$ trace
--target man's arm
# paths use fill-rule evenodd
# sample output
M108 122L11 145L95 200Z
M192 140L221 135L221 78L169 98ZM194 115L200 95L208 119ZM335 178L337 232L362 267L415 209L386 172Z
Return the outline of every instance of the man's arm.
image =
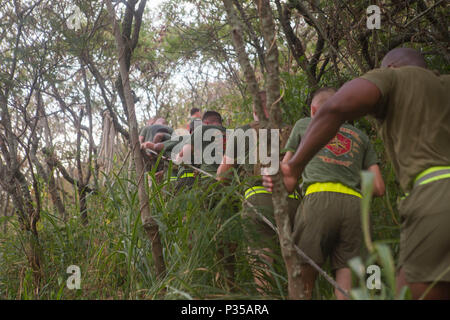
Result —
M155 143L159 143L165 140L166 138L167 133L159 132L154 136L153 141Z
M141 129L139 133L139 140L141 147L141 149L144 149L145 148L144 143L145 136L146 132L147 128L146 130L147 127L145 127Z
M295 154L291 151L287 151L284 157L283 158L282 163L287 163L291 160L294 155Z
M166 146L162 143L155 143L148 141L141 144L141 149L150 149L158 153L162 151L165 147ZM155 155L151 154L146 154L151 158Z
M379 166L375 164L371 166L367 169L370 171L374 174L374 183L373 196L380 197L384 196L385 191L385 187L384 180L383 180Z
M336 135L341 125L347 120L353 120L374 112L381 95L380 90L368 80L358 78L347 83L321 107L311 121L305 134L296 152L290 161L280 165L283 174L286 187L288 191L292 191L306 165L313 157L318 152ZM270 190L274 186L270 177L265 176L263 179L264 186Z
M216 177L217 180L222 181L226 181L230 180L227 176L228 173L231 168L235 167L233 159L230 158L225 155L224 157L223 155L222 161L217 170Z
M178 154L175 160L176 163L183 163L184 161L183 162L184 157L189 156L189 157L191 156L192 148L191 144L185 144L182 148L180 152Z

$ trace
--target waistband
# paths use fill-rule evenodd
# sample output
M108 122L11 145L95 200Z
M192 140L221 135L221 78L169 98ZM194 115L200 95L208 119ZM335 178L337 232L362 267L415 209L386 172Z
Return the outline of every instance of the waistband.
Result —
M418 187L416 186L422 185L435 181L447 178L450 178L450 166L436 166L425 170L422 172L415 178L413 187Z
M264 186L253 186L253 187L246 189L244 193L244 198L247 200L251 197L256 194L272 194L272 192L266 190ZM287 197L298 200L299 198L296 192L294 192Z
M181 179L183 178L194 177L194 173L192 172L187 172L183 173L180 177L177 177Z
M361 194L353 189L346 186L340 183L328 182L324 183L315 183L310 185L307 189L305 195L311 194L317 192L334 192L352 195L362 198Z
M194 178L198 176L199 175L197 175L193 172L187 172L183 173L180 177L175 177L176 179L174 180L178 179L189 178L191 177ZM203 178L213 178L211 177L203 174L198 177Z

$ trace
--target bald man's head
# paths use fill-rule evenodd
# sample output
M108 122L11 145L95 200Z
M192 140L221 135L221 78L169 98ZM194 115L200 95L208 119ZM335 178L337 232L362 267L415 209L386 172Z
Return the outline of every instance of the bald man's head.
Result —
M163 125L167 125L167 123L166 119L165 119L161 117L159 119L158 117L154 123L155 124Z
M384 67L389 67L396 68L404 66L416 66L420 67L425 68L427 67L426 63L421 53L414 49L408 48L397 48L388 52L383 59L381 66Z
M311 116L315 116L314 115L323 104L332 96L336 93L336 89L331 87L323 87L325 88L318 89L314 94L311 103Z

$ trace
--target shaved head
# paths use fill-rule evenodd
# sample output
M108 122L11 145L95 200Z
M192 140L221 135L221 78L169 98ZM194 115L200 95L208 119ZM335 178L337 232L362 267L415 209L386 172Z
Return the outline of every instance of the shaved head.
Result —
M157 118L155 122L154 123L154 124L167 125L167 123L166 119L165 119L161 117L159 118Z
M313 97L311 103L311 116L315 116L314 115L323 104L332 96L336 93L336 89L331 87L325 87L316 91L313 95Z
M408 48L397 48L388 52L383 59L381 66L384 67L393 67L393 68L405 66L416 66L420 67L425 68L427 67L426 63L421 53L414 49Z

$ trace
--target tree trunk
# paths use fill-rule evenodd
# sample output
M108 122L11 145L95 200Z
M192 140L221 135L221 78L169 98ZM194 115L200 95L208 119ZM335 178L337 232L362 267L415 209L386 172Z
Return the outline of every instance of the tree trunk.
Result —
M274 178L275 187L272 196L278 232L282 254L285 262L288 275L288 293L290 299L304 299L304 291L300 268L300 261L295 251L292 236L292 223L289 218L288 211L288 194L284 186L281 171ZM256 1L258 5L259 9L262 32L267 50L265 59L268 72L266 89L267 95L267 106L269 107L270 117L269 128L280 128L282 124L281 111L279 106L280 96L280 84L279 73L278 52L276 38L276 34L272 12L269 0Z
M49 193L51 197L53 205L55 206L59 214L64 221L66 220L66 215L65 208L62 202L56 182L53 175L53 172L50 172L49 177L48 183Z
M226 10L229 23L232 28L232 34L233 44L238 57L238 61L243 71L250 92L252 96L256 111L261 124L261 128L265 128L267 124L265 115L263 110L261 98L259 94L259 88L255 73L247 54L245 50L245 44L243 38L243 27L241 22L238 17L236 10L233 5L232 0L223 0L224 6Z
M140 144L138 138L138 128L133 97L129 81L129 74L125 55L126 47L117 22L114 9L110 0L106 1L108 10L113 27L114 34L116 41L117 52L119 61L120 72L128 114L128 120L130 131L130 139L133 157L136 170L136 174L141 216L143 226L152 244L152 251L158 277L163 277L166 271L159 231L158 224L151 215L149 204L149 197L144 184L145 179L143 178L145 174L143 159L140 150Z

